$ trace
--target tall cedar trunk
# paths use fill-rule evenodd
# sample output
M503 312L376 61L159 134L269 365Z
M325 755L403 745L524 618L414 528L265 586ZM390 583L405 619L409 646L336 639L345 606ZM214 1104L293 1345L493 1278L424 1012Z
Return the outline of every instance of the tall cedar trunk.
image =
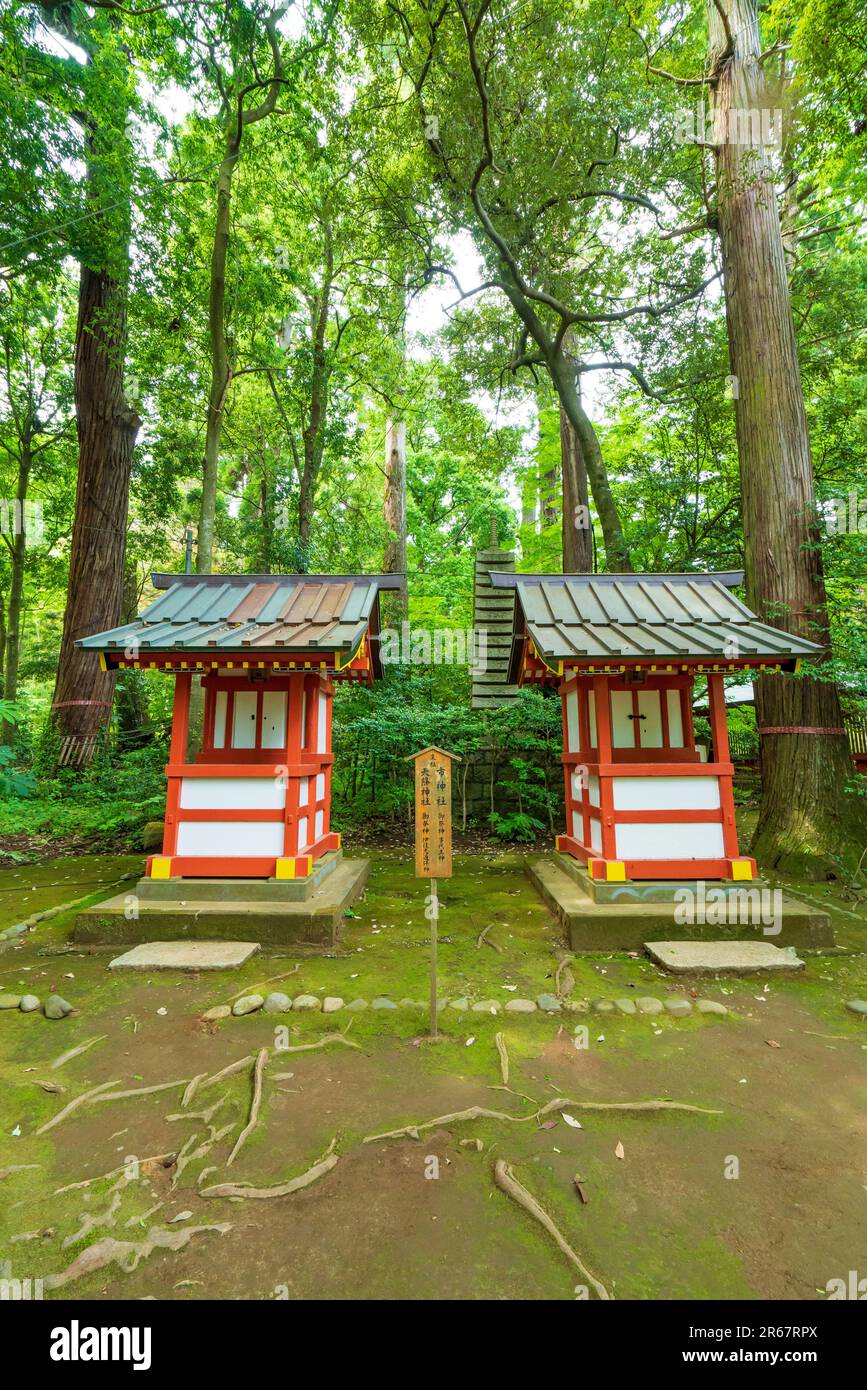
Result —
M406 494L406 422L388 420L386 427L385 454L384 516L389 535L384 550L383 571L389 574L405 574L407 566ZM388 591L382 595L382 626L397 628L408 616L408 594L405 589L398 591Z
M26 504L31 466L31 445L28 426L28 435L20 440L19 464L17 478L15 520L18 526L14 529L11 553L11 577L6 624L5 661L3 689L6 698L13 701L17 695L21 640L21 623L26 553ZM4 722L0 736L3 742L11 742L13 726Z
M756 0L722 0L729 35L713 0L708 0L714 143L717 170L719 229L723 263L731 369L737 381L736 428L739 454L748 601L765 621L828 645L829 635L814 496L812 467L782 237L770 165L763 147L742 142L750 113L769 105L762 71ZM836 685L827 680L765 676L756 682L756 711L761 737L763 793L753 851L763 862L800 871L823 871L813 856L839 857L855 828L844 824L842 787L852 768Z
M581 449L603 535L606 558L606 567L609 572L632 572L632 565L616 502L612 493L600 445L593 426L582 405L573 363L566 355L560 353L549 362L549 370L563 410L575 433Z
M123 570L130 476L134 444L140 422L124 398L123 379L127 332L127 283L102 269L81 264L74 381L79 455L75 515L72 533L67 601L53 704L55 724L61 735L94 736L109 721L115 676L101 670L97 652L75 648L76 639L119 625L122 604Z
M587 472L581 444L561 402L559 407L560 427L563 507L562 524L562 560L564 573L592 573L593 549L590 522Z
M152 739L152 730L149 717L144 672L128 668L118 678L116 697L118 744L122 750L144 747ZM121 620L124 624L135 620L138 608L138 585L135 565L128 562L124 566L123 597Z
M228 136L225 154L220 166L217 183L217 207L211 261L209 293L209 333L211 380L209 392L196 564L197 574L211 573L213 563L218 469L224 406L230 378L229 360L225 316L226 270L230 230L230 210L233 173L238 155L238 144L233 136Z

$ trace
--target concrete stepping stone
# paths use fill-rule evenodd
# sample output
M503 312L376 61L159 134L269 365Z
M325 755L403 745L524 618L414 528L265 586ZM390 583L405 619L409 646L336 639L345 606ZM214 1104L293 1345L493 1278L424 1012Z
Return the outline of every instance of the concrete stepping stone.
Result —
M656 963L670 973L747 975L786 972L804 969L804 962L796 956L792 948L781 948L764 941L737 940L733 941L658 941L645 943L646 953Z
M202 971L239 968L259 950L259 943L244 941L189 941L164 941L140 944L110 962L109 969Z

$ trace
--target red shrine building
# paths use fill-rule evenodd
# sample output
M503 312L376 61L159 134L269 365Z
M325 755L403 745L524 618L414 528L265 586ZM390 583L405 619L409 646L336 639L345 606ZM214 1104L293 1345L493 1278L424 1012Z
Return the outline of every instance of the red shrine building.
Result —
M736 831L723 675L733 671L797 672L801 658L815 658L823 651L817 644L766 625L730 591L744 579L742 573L674 574L540 575L491 572L493 587L515 590L515 633L508 679L512 684L556 686L562 699L566 834L557 837L557 849L584 864L593 880L751 880L756 861L739 853ZM693 723L693 693L697 676L707 679L711 748L697 745Z
M379 591L404 587L403 575L347 576L279 575L153 575L154 587L165 592L132 623L79 640L77 646L98 651L104 670L155 670L175 678L163 851L147 860L146 875L161 879L206 877L295 879L310 876L321 856L340 847L340 835L331 830L332 700L336 681L371 682L382 673L379 649ZM200 676L204 699L201 748L190 753L190 704L194 676Z

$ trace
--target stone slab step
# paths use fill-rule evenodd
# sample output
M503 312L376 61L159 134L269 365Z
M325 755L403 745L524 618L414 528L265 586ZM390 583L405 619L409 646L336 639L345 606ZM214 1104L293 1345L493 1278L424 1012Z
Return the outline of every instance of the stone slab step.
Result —
M645 942L645 951L654 962L670 973L706 975L711 974L749 975L797 971L804 969L804 961L798 958L792 947L780 948L766 941L744 940L720 941L678 941Z
M110 962L109 970L160 970L207 971L238 968L260 949L258 942L240 941L187 940L149 942L138 945Z
M598 902L584 891L577 880L557 865L553 859L525 860L525 870L541 898L563 926L568 941L573 951L639 950L648 942L682 939L693 941L742 941L753 936L758 943L769 942L760 919L755 925L741 921L724 924L714 922L683 922L676 918L677 906L673 901L632 901ZM835 945L833 931L829 915L793 898L782 897L778 922L774 921L773 945L818 949Z

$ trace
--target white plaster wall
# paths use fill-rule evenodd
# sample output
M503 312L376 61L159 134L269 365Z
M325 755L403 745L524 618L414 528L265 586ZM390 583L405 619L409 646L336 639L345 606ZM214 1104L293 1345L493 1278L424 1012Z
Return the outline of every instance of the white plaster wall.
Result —
M183 778L181 782L180 805L181 809L200 810L276 810L285 807L285 785L282 779L264 777L242 778Z
M613 802L615 810L714 810L720 807L720 795L718 779L712 776L650 776L646 777L614 777L613 782Z
M724 857L722 825L709 823L686 823L678 824L642 823L616 826L616 858L621 859L642 859L665 860Z
M179 824L177 856L200 857L208 856L223 857L235 857L280 856L283 851L284 826L280 823L274 822L183 822Z

